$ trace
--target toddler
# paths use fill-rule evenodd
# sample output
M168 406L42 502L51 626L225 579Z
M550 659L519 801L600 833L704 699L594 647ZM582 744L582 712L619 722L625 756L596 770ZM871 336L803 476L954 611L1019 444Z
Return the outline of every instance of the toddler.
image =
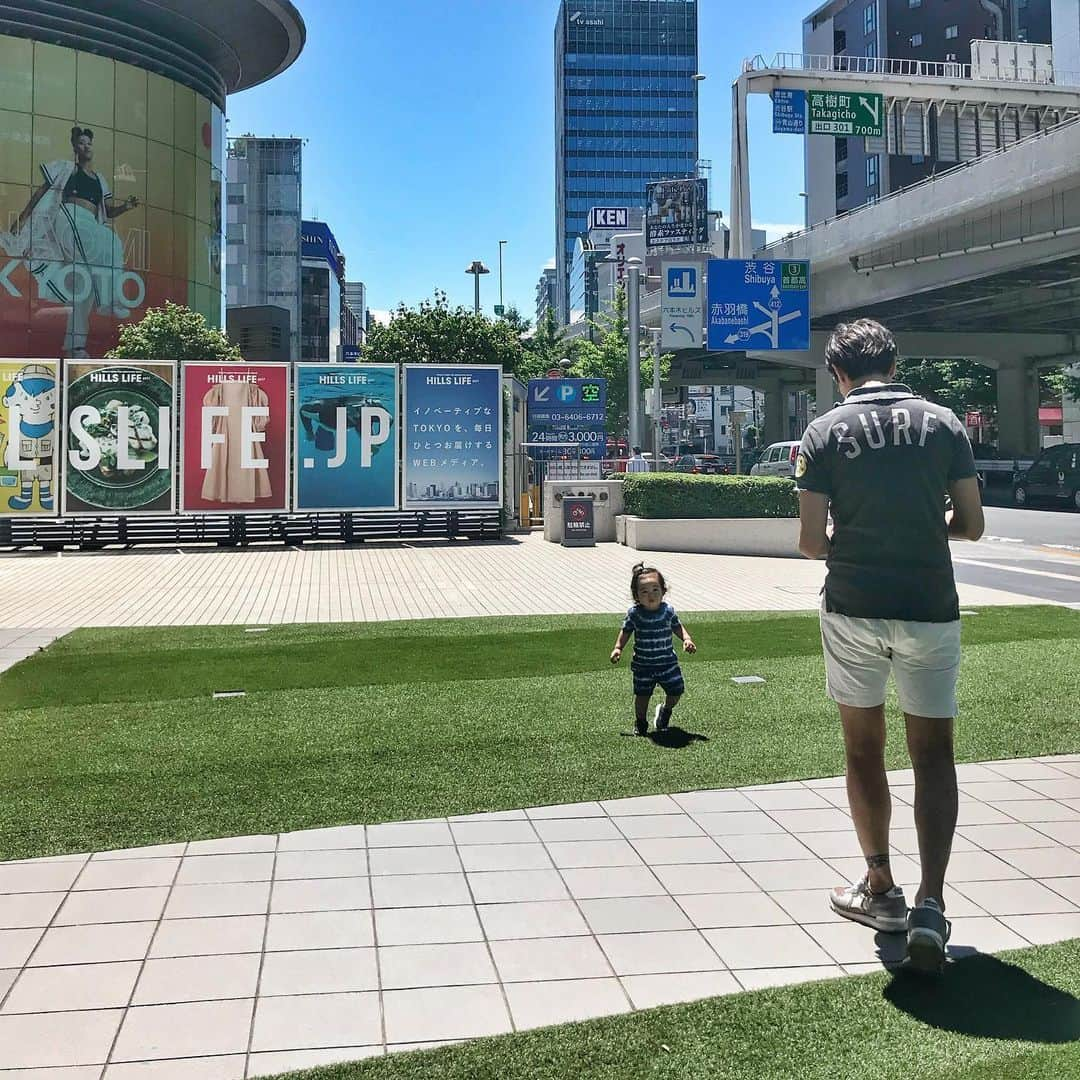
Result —
M685 652L696 653L696 646L674 610L663 598L668 590L663 576L658 569L638 564L632 570L631 591L635 604L630 608L610 658L613 664L618 663L630 636L634 635L634 651L631 666L635 699L635 733L641 737L648 733L647 709L655 687L659 684L667 697L656 706L654 724L657 732L667 729L675 706L685 690L683 676L672 642L673 634L681 639Z

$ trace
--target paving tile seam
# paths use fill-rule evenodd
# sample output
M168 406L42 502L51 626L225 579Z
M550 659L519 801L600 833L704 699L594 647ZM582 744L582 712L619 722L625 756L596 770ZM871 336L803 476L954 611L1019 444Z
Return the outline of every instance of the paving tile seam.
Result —
M280 844L280 833L275 838L275 842L266 902L266 909L262 914L264 918L258 967L252 999L252 1006L247 1037L244 1049L244 1077L248 1077L258 1013L258 1007L265 963L274 889L274 881Z
M134 998L145 970L146 964L172 895L183 864L182 855L177 860L164 904L147 942L136 977L132 985L118 1025L113 1034L103 1071L103 1075L108 1068L131 1009ZM84 866L82 873L92 864L90 860ZM69 897L73 894L77 879L69 893ZM185 844L185 852L189 845Z

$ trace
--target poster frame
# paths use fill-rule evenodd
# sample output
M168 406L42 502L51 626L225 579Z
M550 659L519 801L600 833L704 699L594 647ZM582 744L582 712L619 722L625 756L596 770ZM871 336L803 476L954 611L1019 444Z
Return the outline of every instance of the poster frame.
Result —
M0 361L5 366L48 365L52 365L55 370L56 396L56 406L54 426L55 443L58 453L65 443L66 437L66 426L63 422L63 410L62 395L64 372L64 364L61 359L49 357L42 358L2 357ZM0 510L0 523L34 520L55 520L62 517L62 500L61 496L62 474L61 464L54 452L53 475L52 481L54 510L30 512Z
M361 363L299 362L291 366L295 373L291 379L291 446L293 466L291 488L292 514L345 513L357 514L398 511L402 506L403 436L402 380L400 363ZM364 369L392 370L394 377L394 400L396 429L393 440L393 448L395 453L394 472L395 501L393 505L357 507L330 507L316 508L299 506L300 457L299 440L300 425L298 419L300 404L299 396L300 372L306 369L340 369L343 375L355 374Z
M177 457L176 439L179 432L178 381L179 364L175 361L83 359L67 359L63 365L63 454L61 474L62 508L61 516L65 518L112 518L172 516L176 513L178 494L177 476L179 463L182 459ZM68 395L69 373L72 365L93 364L115 367L132 367L169 369L172 376L171 432L170 436L173 441L170 452L173 458L170 482L170 501L168 510L113 510L109 509L93 510L68 510L68 471L73 469L68 455L69 405Z
M498 497L496 502L483 502L409 501L407 493L408 467L408 455L406 451L407 429L404 422L401 426L402 451L401 460L401 486L404 492L402 510L415 511L427 509L452 510L502 509L504 504L505 466L503 368L501 364L440 364L406 363L402 365L401 385L402 417L408 418L408 370L463 372L467 370L494 371L497 377L498 397L497 419Z
M289 475L291 446L291 403L293 384L291 373L292 364L288 362L272 361L261 362L203 361L180 361L180 404L177 417L179 427L178 442L180 457L179 492L176 515L185 517L208 516L253 516L267 514L283 515L291 513L289 507L291 484ZM286 404L284 449L285 459L285 482L282 497L285 505L280 507L261 507L252 505L251 509L241 509L233 508L217 510L202 508L189 509L185 507L185 489L187 473L186 444L185 430L186 426L185 403L188 370L197 367L226 368L263 368L284 369L286 374Z

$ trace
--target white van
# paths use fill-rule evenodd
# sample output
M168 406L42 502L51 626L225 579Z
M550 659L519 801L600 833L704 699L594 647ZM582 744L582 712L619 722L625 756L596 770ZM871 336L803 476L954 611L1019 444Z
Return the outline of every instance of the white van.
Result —
M794 479L795 465L800 444L798 441L786 441L772 444L766 449L756 464L752 466L750 474L758 476L780 476Z

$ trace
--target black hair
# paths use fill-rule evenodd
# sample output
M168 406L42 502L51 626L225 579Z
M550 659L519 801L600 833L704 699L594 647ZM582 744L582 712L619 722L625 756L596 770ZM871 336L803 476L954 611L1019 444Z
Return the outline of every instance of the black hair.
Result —
M663 574L656 568L647 566L642 563L638 563L632 569L631 592L635 602L638 598L638 586L640 578L647 575L655 574L659 581L662 595L667 593L667 586Z
M94 132L90 129L77 126L73 126L71 130L71 135L70 140L73 148L81 137L88 137L92 143L94 139Z
M641 452L641 447L639 446L634 446L632 449L634 454L640 454Z
M891 332L881 324L871 319L860 319L852 322L838 325L831 334L825 349L825 362L830 374L842 373L853 380L875 375L888 376L897 360L897 345Z

